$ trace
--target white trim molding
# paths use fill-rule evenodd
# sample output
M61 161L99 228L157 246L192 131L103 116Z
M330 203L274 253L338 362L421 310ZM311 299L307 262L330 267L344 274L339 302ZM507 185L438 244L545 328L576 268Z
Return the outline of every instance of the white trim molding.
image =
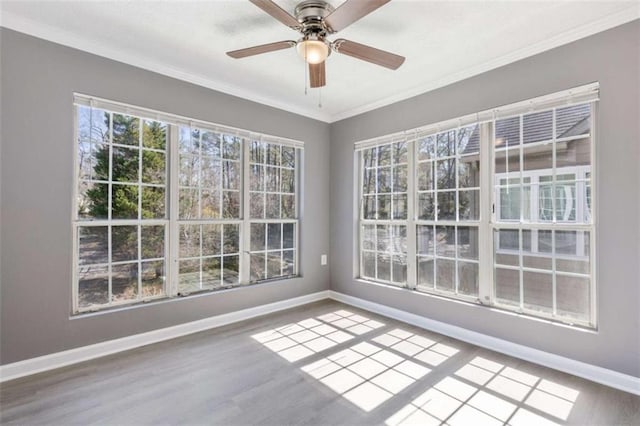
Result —
M472 344L577 376L630 393L640 395L640 378L628 375L507 341L427 318L401 310L330 290L326 290L311 294L211 317L204 319L161 329L42 356L0 366L0 382L7 381L63 367L112 354L211 329L314 302L326 299L330 299L432 331Z
M514 51L488 61L477 64L439 79L428 82L373 102L366 103L334 113L330 113L317 108L290 104L274 97L260 93L214 78L210 75L205 76L191 72L173 64L169 64L147 57L139 55L125 49L115 48L106 43L88 39L72 32L49 25L43 24L8 11L2 10L0 22L0 26L66 46L184 81L234 96L328 123L332 123L390 105L480 74L575 41L632 21L640 17L640 10L635 3L629 7L586 24L580 25L555 36Z
M46 355L0 366L0 382L7 381L34 374L63 367L85 361L187 335L238 322L329 298L329 290L319 292L215 316L191 322L138 334Z
M330 290L329 297L334 300L343 303L435 332L475 345L570 374L640 396L640 378L625 374L601 367L585 363L561 356L525 346L431 319L402 310Z
M91 40L64 29L41 23L2 9L1 14L0 26L19 32L119 62L220 92L264 105L310 118L329 123L332 116L317 108L297 106L270 96L266 96L210 76L205 76L185 70L178 65L162 62L126 49L114 48L106 43L95 40Z
M332 114L329 118L329 122L333 123L393 104L455 83L518 61L570 43L627 23L640 18L640 9L636 4L617 12L603 17L595 21L574 28L552 37L508 53L485 62L480 63L454 73L449 74L442 78L418 85L408 90L399 92L391 96Z

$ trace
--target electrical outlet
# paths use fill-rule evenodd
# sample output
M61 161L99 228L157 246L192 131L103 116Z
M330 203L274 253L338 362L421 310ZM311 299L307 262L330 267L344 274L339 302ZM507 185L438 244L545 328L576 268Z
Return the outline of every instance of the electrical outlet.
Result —
M327 256L328 255L325 254L321 255L321 265L327 265Z

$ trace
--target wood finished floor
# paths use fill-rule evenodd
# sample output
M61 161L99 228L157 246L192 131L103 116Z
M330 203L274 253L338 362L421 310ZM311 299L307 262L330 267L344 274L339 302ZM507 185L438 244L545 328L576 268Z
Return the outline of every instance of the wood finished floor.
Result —
M286 311L9 382L0 385L0 419L2 424L30 425L39 424L59 425L92 424L127 425L147 424L290 425L373 425L445 424L452 425L508 424L513 426L555 424L598 425L640 425L640 397L474 346L332 301L323 301Z

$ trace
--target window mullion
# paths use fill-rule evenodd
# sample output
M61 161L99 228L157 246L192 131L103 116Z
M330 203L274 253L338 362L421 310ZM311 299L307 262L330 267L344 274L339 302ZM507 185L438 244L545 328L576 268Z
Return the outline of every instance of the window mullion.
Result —
M109 127L108 131L109 135L109 158L108 165L109 163L108 178L108 205L107 218L109 219L108 232L108 260L109 264L108 269L108 297L107 306L112 305L112 287L113 283L112 270L112 227L111 222L112 218L113 192L113 119L113 113L109 113ZM93 107L92 109L91 126L93 126Z
M143 152L142 148L143 144L143 120L139 118L138 123L138 183L137 187L138 195L138 223L136 224L137 234L137 270L138 290L137 299L142 300L142 243L141 239L142 227L142 221L143 217L142 212L142 182L143 160Z
M242 214L242 223L240 247L241 259L240 263L239 280L241 284L245 284L249 283L250 277L250 229L251 225L250 218L250 175L251 171L250 160L250 143L245 139L242 146L242 156L243 160L242 169L243 173L242 186L243 191Z
M523 194L524 190L524 178L523 174L524 164L524 117L521 113L519 117L519 176L520 188L520 223L523 224L524 212L524 198ZM523 249L522 244L523 234L522 229L518 229L518 254L519 252L518 260L520 269L519 272L519 309L521 312L524 308L524 275L522 270L523 264ZM533 220L533 216L538 214L538 209L536 206L536 213L530 212L530 222ZM534 187L539 191L539 184Z
M74 183L72 191L71 209L73 226L72 227L72 248L73 252L72 283L72 313L77 311L79 307L79 261L78 218L79 220L77 203L79 191L79 179L74 179ZM76 104L73 108L73 120L75 143L75 148L77 153L79 141L79 122L78 118L79 112L79 108ZM74 154L74 175L80 177L79 168L78 156ZM91 153L91 127L89 134L90 151ZM94 178L92 173L91 178Z
M493 304L493 288L493 244L494 242L492 224L492 220L495 220L492 206L495 202L494 197L494 188L492 183L493 161L494 149L493 151L495 137L494 132L495 128L494 124L489 122L480 124L480 222L478 228L478 245L479 277L478 296L481 303L488 304Z
M460 157L459 153L460 145L459 141L461 128L460 123L456 129L456 136L454 142L454 155L453 159L454 177L454 184L455 190L454 194L455 204L454 208L455 210L455 218L456 224L454 227L454 246L455 250L454 257L454 294L459 295L459 275L458 252L458 232L460 221L460 191L458 171Z
M357 212L357 221L358 225L356 230L357 234L358 248L358 258L357 262L358 268L356 272L356 277L362 277L364 269L363 258L363 240L364 234L363 230L364 210L364 194L363 196L364 175L365 167L363 158L364 156L364 151L357 151L356 168L357 166L357 175L355 179L357 187L356 188L356 192L358 201ZM376 238L377 233L374 231L374 249L377 243Z
M595 327L597 322L597 314L596 281L597 277L596 262L596 234L597 206L596 200L597 200L596 176L598 168L596 166L596 155L595 151L598 132L596 116L598 108L598 103L594 101L590 105L590 121L591 125L590 138L590 179L589 183L591 188L591 199L590 222L589 241L590 271L590 325Z
M415 289L417 285L417 231L415 219L416 219L416 202L417 192L416 181L417 141L415 140L407 143L407 159L408 163L407 172L407 251L406 255L407 263L407 279L406 286L411 289Z
M557 110L553 108L552 113L552 213L553 211L552 222L555 226L557 222L557 212L558 206L556 202L557 172L557 147L556 140ZM556 271L557 267L556 256L557 252L556 242L557 230L553 229L551 234L552 238L552 309L552 314L554 317L557 313L557 282Z
M179 170L180 165L179 144L179 127L175 125L168 125L169 136L168 140L169 146L169 213L169 234L168 244L165 244L165 252L169 251L166 264L168 269L167 274L169 278L169 282L166 289L168 296L174 296L178 293L179 265L178 261L179 253Z

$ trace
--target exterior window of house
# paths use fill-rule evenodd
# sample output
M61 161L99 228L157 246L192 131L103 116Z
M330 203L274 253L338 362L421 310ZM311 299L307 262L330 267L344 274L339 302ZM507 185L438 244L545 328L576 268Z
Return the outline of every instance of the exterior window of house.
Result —
M186 119L176 116L76 94L76 190L74 219L73 313L84 312L115 306L236 286L267 279L297 276L299 174L302 143ZM257 266L256 257L262 256L262 266Z
M359 160L359 278L493 306L522 313L585 326L595 326L593 258L594 219L592 203L594 105L597 100L598 88L596 84L548 96L356 144L356 154Z

